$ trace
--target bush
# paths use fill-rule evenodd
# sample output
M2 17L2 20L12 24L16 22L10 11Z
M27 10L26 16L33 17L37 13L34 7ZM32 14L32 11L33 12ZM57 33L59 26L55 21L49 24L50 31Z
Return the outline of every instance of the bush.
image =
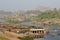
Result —
M19 39L24 40L32 40L34 39L30 37L26 37L20 38L18 37Z

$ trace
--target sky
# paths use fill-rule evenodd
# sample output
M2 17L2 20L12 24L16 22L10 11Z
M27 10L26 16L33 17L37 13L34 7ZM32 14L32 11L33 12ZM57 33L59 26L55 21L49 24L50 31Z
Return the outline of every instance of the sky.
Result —
M5 10L9 11L16 10L27 10L32 9L39 6L44 6L48 7L52 7L56 8L54 7L60 8L60 0L0 0L0 10Z

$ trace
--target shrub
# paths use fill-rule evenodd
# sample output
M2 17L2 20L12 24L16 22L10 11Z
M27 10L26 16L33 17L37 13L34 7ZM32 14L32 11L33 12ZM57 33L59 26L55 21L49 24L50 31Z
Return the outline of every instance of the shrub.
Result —
M22 38L18 37L18 39L25 40L33 40L33 38L29 37L24 37Z

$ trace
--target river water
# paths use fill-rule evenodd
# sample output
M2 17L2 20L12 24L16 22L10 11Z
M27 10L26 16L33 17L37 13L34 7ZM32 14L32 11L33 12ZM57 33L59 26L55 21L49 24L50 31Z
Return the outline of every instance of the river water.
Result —
M60 31L57 32L56 30L55 32L51 32L50 34L54 33L59 35L53 36L50 35L49 37L49 35L45 35L44 38L33 39L36 40L60 40Z
M52 25L50 26L51 30L49 32L49 34L47 35L44 36L44 38L34 39L35 40L60 40L60 26L58 25ZM54 36L48 35L53 33L58 35Z
M60 25L49 25L49 26L51 30L50 29L49 34L55 33L53 34L59 34L57 36L53 36L45 35L44 38L33 39L36 40L60 40ZM24 22L22 24L28 25L31 26L35 24L32 24L28 22ZM37 25L35 25L35 26L36 26Z
M46 35L44 39L45 40L60 40L60 36L53 36L55 37Z
M33 39L36 40L60 40L60 36L53 36L55 37L51 36L46 35L44 38Z

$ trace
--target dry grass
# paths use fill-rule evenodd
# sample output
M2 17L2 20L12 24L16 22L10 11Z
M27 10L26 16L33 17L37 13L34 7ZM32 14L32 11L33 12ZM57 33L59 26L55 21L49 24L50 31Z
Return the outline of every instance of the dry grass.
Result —
M8 40L2 32L0 32L0 40Z
M0 37L0 40L8 40L8 39L4 37Z

